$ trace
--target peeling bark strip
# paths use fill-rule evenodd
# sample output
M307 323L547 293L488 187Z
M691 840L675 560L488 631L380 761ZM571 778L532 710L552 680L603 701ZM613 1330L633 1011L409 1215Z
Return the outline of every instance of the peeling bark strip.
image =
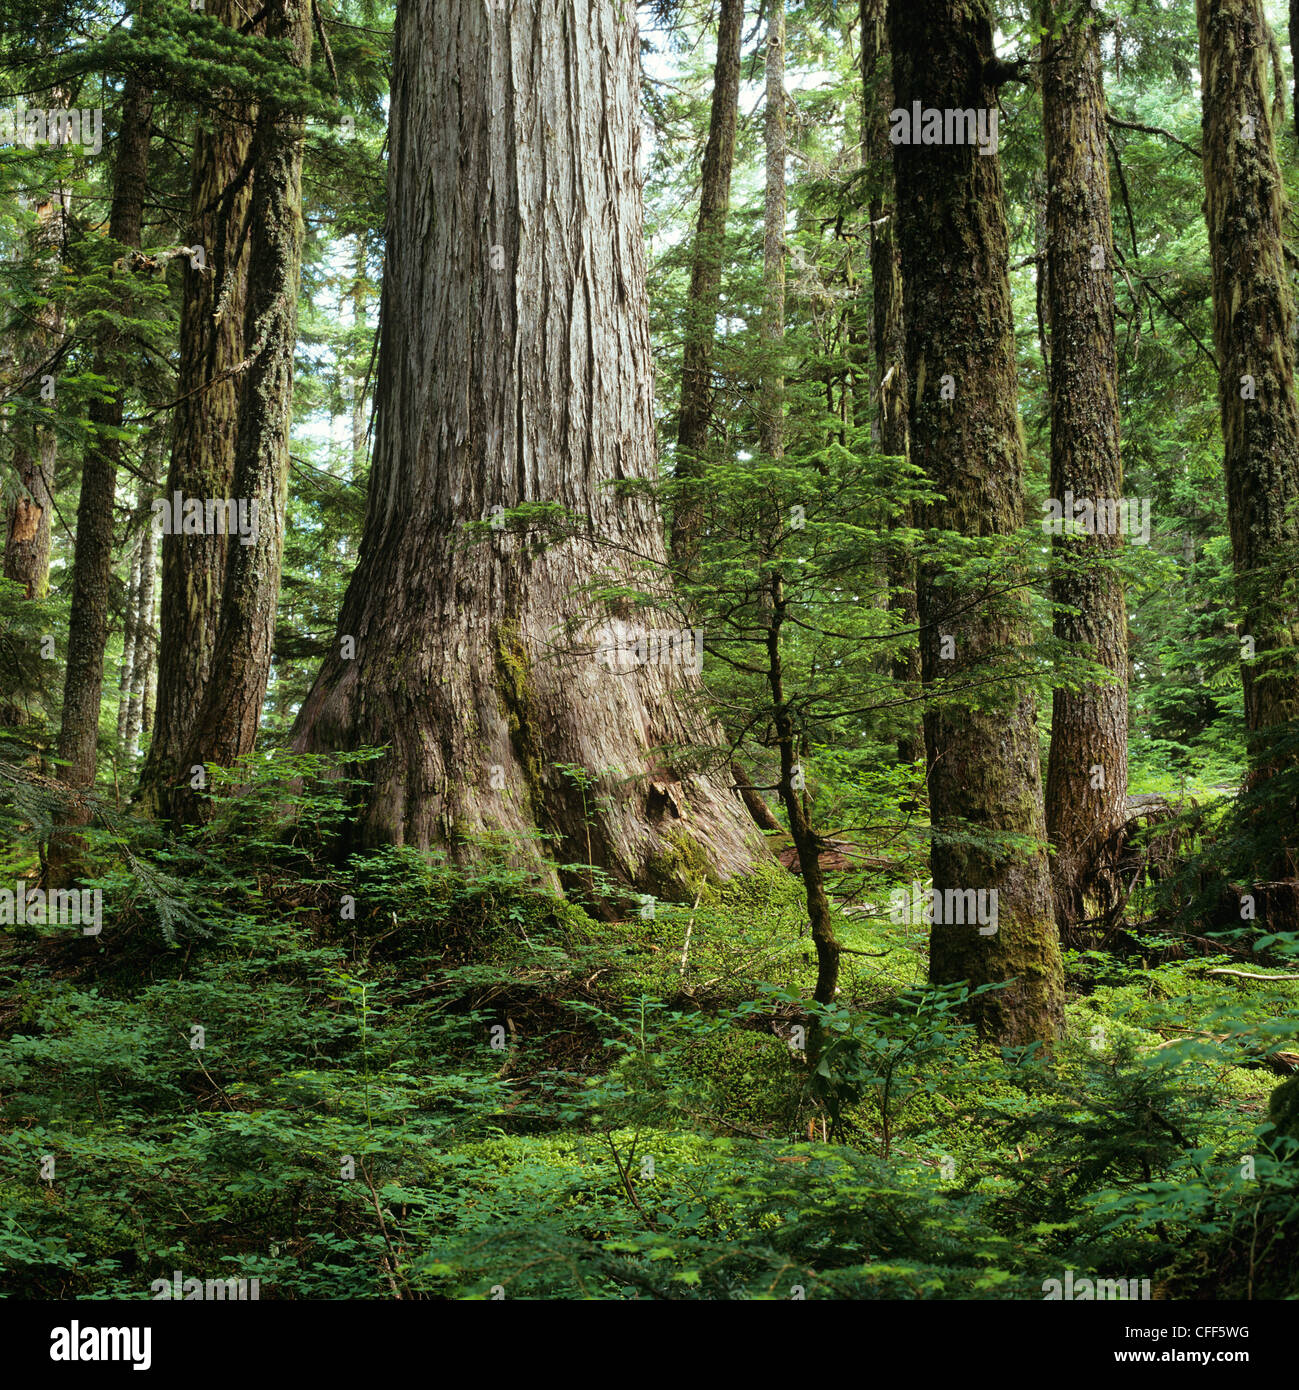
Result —
M520 0L508 7L416 0L399 8L395 38L388 218L375 455L360 559L343 604L338 640L299 716L294 743L302 751L391 745L359 810L357 838L473 851L471 836L498 834L519 859L535 859L535 833L554 834L560 856L594 862L651 893L696 893L703 873L738 874L765 852L724 775L670 774L651 751L660 745L696 743L706 733L689 705L695 681L679 669L649 663L615 675L592 653L578 656L556 631L565 617L589 611L571 592L601 569L643 587L629 555L666 561L659 518L644 502L614 499L606 482L655 476L652 387L637 151L637 38L633 7L596 0ZM618 550L579 536L538 554L507 529L466 546L464 525L526 502L560 502ZM597 781L585 794L556 765L584 766ZM679 787L651 803L645 778Z
M1023 472L1000 158L969 146L893 146L904 291L912 455L946 499L926 508L918 523L979 537L1011 532L1023 521ZM1061 1033L1063 980L1047 862L1034 700L1017 678L1002 688L1002 708L964 707L958 697L926 712L925 726L933 840L931 861L934 891L997 890L999 906L998 932L986 937L968 926L933 926L929 977L937 983L1016 981L977 1000L974 1014L982 1031L1009 1044L1048 1040ZM985 0L909 0L888 8L895 100L900 107L917 100L942 108L993 108L991 17ZM918 581L923 679L977 676L1029 637L1026 608L1012 597L992 608L927 564ZM1025 837L1027 848L997 847L989 839L1009 834ZM941 660L944 634L955 637L954 660ZM944 401L939 380L950 375L956 395Z
M1203 158L1212 278L1214 338L1220 365L1219 395L1224 439L1228 517L1243 636L1252 637L1255 660L1242 663L1245 710L1255 782L1275 770L1265 734L1299 717L1299 617L1295 607L1294 564L1299 548L1299 420L1295 392L1294 309L1284 257L1282 226L1284 188L1277 162L1267 90L1269 35L1259 0L1198 0L1197 11L1203 93Z
M233 371L243 359L250 187L247 168L253 113L227 114L218 95L213 109L195 135L188 244L204 248L203 266L185 263L180 331L180 358L173 442L165 496L229 497L233 489L239 382ZM156 726L141 776L140 800L153 813L167 816L187 743L196 724L210 673L224 580L227 537L219 534L198 536L168 535L161 544L161 634L159 639ZM206 0L205 14L226 24L241 23L245 16L235 0Z
M1076 0L1048 0L1043 10L1043 118L1047 168L1046 237L1052 352L1050 368L1052 499L1122 497L1112 238L1100 32L1096 13ZM1116 678L1113 683L1055 689L1046 798L1047 829L1051 844L1057 921L1063 936L1087 915L1088 880L1107 842L1126 820L1127 766L1127 621L1122 582L1114 567L1123 537L1096 527L1096 534L1053 539L1054 635L1081 648Z
M709 133L701 173L701 196L695 240L691 281L687 302L679 424L675 465L677 477L693 477L703 473L701 458L707 439L712 399L712 363L722 272L722 261L737 129L744 0L721 0ZM699 505L683 493L678 500L673 521L672 548L675 563L687 565L698 543Z
M210 675L181 766L212 762L227 768L254 747L270 671L284 539L302 238L301 197L303 119L272 98L261 103L252 144L253 190L249 210L251 227L244 332L248 365L241 378L233 495L247 501L253 525L247 534L241 520L238 545L227 539L224 585ZM269 0L266 10L266 37L288 41L290 63L305 71L311 59L311 0ZM187 782L178 800L182 817L198 809Z
M52 478L56 461L57 437L52 430L44 429L39 434L39 456L35 458L24 444L14 439L11 458L17 479L28 495L16 498L10 513L4 551L3 573L5 577L22 585L27 598L44 598L47 592L50 566L52 501L46 479Z

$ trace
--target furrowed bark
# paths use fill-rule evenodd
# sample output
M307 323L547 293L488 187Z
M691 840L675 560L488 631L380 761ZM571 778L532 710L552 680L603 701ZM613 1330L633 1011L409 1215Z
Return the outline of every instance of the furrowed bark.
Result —
M254 111L230 111L219 99L195 134L188 245L203 248L202 262L185 261L174 432L165 498L226 498L232 496L238 428L239 368L244 359L251 183L249 161ZM135 796L144 811L169 817L187 746L198 719L211 670L225 576L227 537L223 535L162 535L161 540L161 610L158 661L156 725ZM241 23L245 15L234 0L208 0L205 13L229 25Z
M623 599L597 603L574 593L601 571L617 584L646 587L638 556L659 572L667 563L659 515L644 497L615 497L608 483L656 476L638 150L635 12L595 0L523 0L508 9L419 0L399 9L395 40L388 229L374 459L361 553L342 608L337 641L298 717L293 746L305 752L388 746L357 806L352 842L447 846L462 861L480 855L489 839L517 862L542 867L546 849L656 895L694 897L701 878L741 874L766 853L720 767L690 768L664 750L716 738L693 706L700 687L681 666L596 660L591 625L629 636L653 623ZM464 526L525 503L558 503L581 521L574 535L542 549L508 527L467 543Z
M894 145L899 240L903 272L912 455L946 499L923 509L919 524L978 538L1013 532L1023 520L1023 446L1018 414L1006 223L999 157L973 143L930 145ZM935 923L930 938L930 979L935 982L1012 983L976 999L972 1012L981 1032L1008 1044L1050 1041L1063 1031L1063 974L1051 894L1033 696L1014 678L1000 688L997 709L954 695L926 712L925 729L932 830L931 867L935 892L997 891L998 930L986 936L971 924ZM997 110L990 11L984 0L913 0L889 9L896 107ZM942 676L949 691L965 680L979 679L1030 636L1026 605L1013 591L990 602L929 562L917 574L923 680L928 686ZM954 657L946 660L943 636L955 638Z
M113 558L115 489L121 442L115 436L124 418L124 390L90 403L91 434L83 461L72 580L72 599L61 725L57 748L62 779L72 788L87 789L94 785ZM140 248L152 125L152 93L134 76L126 80L109 222L109 237L122 248ZM112 380L122 380L125 345L119 330L108 328L98 346L94 363L95 375ZM49 867L55 878L72 873L79 839L62 829L52 837ZM89 808L79 799L71 805L63 822L64 827L88 823Z
M1043 115L1047 164L1046 241L1051 333L1051 496L1062 503L1067 491L1077 498L1118 499L1122 496L1112 237L1100 32L1094 11L1071 0L1048 5L1043 14ZM1114 566L1123 545L1122 533L1095 533L1053 538L1054 635L1078 648L1115 677L1112 683L1091 682L1080 689L1055 689L1046 799L1057 921L1063 938L1069 941L1097 898L1088 887L1113 836L1125 824L1127 787L1127 621L1122 582Z
M253 188L249 211L251 227L244 334L249 363L241 379L232 497L258 509L249 536L227 537L225 577L212 663L197 720L191 731L181 768L213 763L226 768L254 747L270 672L284 539L302 236L301 195L303 119L270 98L259 109L252 150ZM292 64L305 71L311 62L311 0L273 0L266 10L266 37L287 41ZM201 815L204 806L187 780L177 798L177 819Z
M893 94L886 22L888 0L861 0L860 13L863 76L862 165L871 171L868 210L872 300L871 332L875 365L874 385L878 396L878 447L884 455L909 458L904 321L900 257L895 230L893 175L888 133ZM906 547L892 546L888 559L889 608L902 630L918 627L914 558ZM909 694L919 693L921 675L919 645L913 640L892 659L892 678ZM898 760L909 765L923 756L923 732L918 718L898 739ZM910 505L898 516L898 525L908 529L914 522Z
M1253 647L1252 659L1242 640L1242 672L1252 788L1259 788L1277 773L1295 769L1296 752L1277 753L1274 742L1299 719L1299 616L1296 605L1295 572L1299 548L1299 419L1295 389L1295 314L1283 238L1284 187L1276 155L1268 91L1269 35L1259 0L1198 0L1197 13L1203 93L1203 159L1212 279L1214 338L1220 365L1220 395L1228 516L1242 637ZM1271 874L1280 880L1296 873L1292 835ZM1267 813L1293 828L1299 809L1294 795Z

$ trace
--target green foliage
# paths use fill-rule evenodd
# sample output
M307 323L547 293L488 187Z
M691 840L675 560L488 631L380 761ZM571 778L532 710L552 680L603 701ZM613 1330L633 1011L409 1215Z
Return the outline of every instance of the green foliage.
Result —
M789 13L790 198L783 456L760 450L759 385L772 360L762 329L762 111L748 96L761 64L759 31L749 31L714 359L703 540L666 609L659 576L592 586L589 599L705 629L707 695L728 742L768 798L779 779L774 718L788 713L816 833L853 849L829 874L845 956L836 1002L811 1005L814 964L801 885L781 866L724 884L684 837L658 868L697 885L697 901L641 905L588 862L554 866L571 891L560 899L519 867L511 845L337 849L377 749L326 759L283 750L334 628L364 520L383 246L391 5L323 4L308 80L273 45L172 0L133 11L14 3L0 19L0 102L103 107L106 149L7 149L0 163L0 380L5 464L53 444L51 595L32 599L0 579L0 889L38 880L51 827L69 801L50 753L64 674L73 528L92 404L126 393L99 782L89 795L84 886L104 895L100 937L49 925L0 932L0 1282L6 1297L147 1299L156 1277L257 1277L263 1298L1036 1298L1062 1271L1149 1274L1162 1297L1299 1296L1299 1134L1294 1079L1277 1083L1299 1048L1294 924L1239 916L1240 894L1267 885L1293 838L1294 774L1236 796L1245 762L1239 628L1225 515L1198 139L1193 6L1130 6L1105 22L1126 495L1152 500L1151 545L1127 547L1132 789L1195 798L1135 840L1127 919L1070 962L1069 1036L1050 1057L977 1045L961 1018L964 989L928 987L924 933L888 921L888 893L926 877L925 774L895 757L917 708L899 700L892 668L915 638L890 601L890 563L908 551L990 591L1012 569L1029 583L1033 643L997 657L982 701L1030 684L1040 695L1095 675L1086 655L1055 644L1038 510L1049 476L1048 326L1039 314L1042 169L1038 90L1016 82L1001 91L1012 272L1027 463L1026 527L1012 538L959 539L912 524L928 497L920 470L877 450L866 219L880 167L862 167L856 8L812 5ZM209 768L211 819L180 836L126 809L134 750L117 748L115 702L133 547L164 466L175 394L194 132L203 119L242 113L271 91L306 121L303 274L283 580L260 750L230 769ZM665 484L645 486L672 512L680 364L711 61L707 6L656 6L644 24L651 302ZM108 239L112 147L130 78L154 94L143 260ZM588 527L557 502L534 501L508 517L522 547ZM779 700L769 666L773 585L785 601ZM557 770L593 815L596 771L567 763ZM999 48L1029 53L1036 27L1009 12ZM1292 202L1298 168L1288 138L1281 149ZM1240 966L1267 979L1208 975ZM21 490L7 465L6 510Z
M242 771L242 815L219 815L193 840L166 845L149 826L121 817L99 841L107 911L99 940L47 927L0 950L0 1258L9 1295L147 1298L156 1278L258 1278L261 1298L512 1297L677 1298L1034 1298L1066 1268L1108 1275L1139 1269L1180 1295L1220 1276L1243 1295L1295 1292L1292 1230L1299 1208L1287 1109L1253 1059L1294 1042L1294 984L1249 982L1229 995L1193 961L1109 973L1074 1010L1074 1041L1053 1059L974 1046L958 1014L962 991L912 985L892 956L862 965L868 1003L808 1009L811 968L797 945L794 876L730 889L693 922L694 975L680 974L683 915L600 924L501 864L473 871L403 848L330 861L319 848L348 787L300 758L272 757ZM145 887L126 891L142 868L164 880L183 919L173 945ZM1158 1049L1161 1028L1202 1017L1204 1036ZM733 954L727 987L702 988ZM892 945L910 960L922 945L903 937ZM788 972L789 988L763 988L763 978Z

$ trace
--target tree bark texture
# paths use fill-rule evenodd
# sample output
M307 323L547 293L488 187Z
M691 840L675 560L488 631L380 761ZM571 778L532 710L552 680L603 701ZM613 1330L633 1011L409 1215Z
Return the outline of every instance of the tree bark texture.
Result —
M786 128L784 70L786 31L784 0L771 0L765 60L765 92L764 295L762 325L764 353L760 411L760 448L771 458L781 458L784 452L784 390L783 357L786 277L785 254L787 132Z
M919 524L977 538L1013 532L1023 518L1023 446L1018 414L1006 223L999 156L980 153L976 144L894 146L898 228L903 273L912 456L945 499L925 508ZM926 710L925 727L932 830L931 865L934 891L997 891L998 931L985 935L968 923L933 925L929 975L934 982L1013 983L979 997L972 1012L982 1032L1009 1044L1049 1041L1062 1031L1063 975L1049 878L1034 699L1012 674L995 709L956 694ZM897 107L996 110L991 19L986 0L911 0L888 11ZM1028 611L1015 592L992 603L928 562L917 574L923 675L927 685L942 677L948 690L981 677L1029 638ZM944 634L955 639L954 657L945 659Z
M686 314L675 472L679 479L701 475L711 413L713 353L737 127L744 0L721 0L709 132L702 166L701 193ZM699 505L692 504L688 489L679 493L673 521L672 540L673 560L680 566L687 565L698 543Z
M184 269L176 411L165 497L224 498L232 496L238 428L239 368L244 359L251 184L250 149L255 112L233 109L218 97L194 138L188 245L203 248L202 258L190 257ZM173 792L211 673L228 552L226 535L163 535L161 539L161 609L158 660L156 725L141 775L139 802L153 814L170 815ZM235 0L208 0L206 14L232 26L245 17Z
M887 456L909 458L904 321L900 255L894 228L895 217L891 150L888 142L889 114L894 105L887 28L887 0L861 0L860 11L863 74L862 159L869 176L868 213L872 311L872 340L875 365L874 386L878 396L879 450ZM901 629L915 629L918 624L914 558L908 547L892 546L887 560L888 605ZM913 639L892 661L892 676L905 692L919 694L921 675L919 646ZM923 733L919 718L903 713L909 726L898 738L898 755L901 762L912 765L924 754ZM910 506L898 518L898 525L908 529L914 520Z
M113 559L115 490L121 443L114 433L122 428L125 390L119 389L106 399L92 401L89 411L92 431L83 460L72 581L72 600L58 757L65 762L60 774L71 787L88 788L94 783ZM140 248L152 124L152 94L133 76L125 85L109 222L110 239L124 248ZM125 346L118 331L110 327L96 350L95 373L112 381L123 379ZM129 271L118 272L129 281Z
M1212 280L1214 339L1218 357L1228 516L1242 637L1252 638L1253 658L1242 661L1246 723L1251 739L1251 781L1256 785L1279 767L1268 736L1299 717L1299 620L1295 600L1295 564L1299 549L1299 420L1295 391L1294 307L1284 255L1283 228L1284 187L1276 156L1268 93L1269 35L1259 0L1197 0L1203 99L1202 145ZM1294 753L1283 761L1293 768Z
M1049 375L1051 411L1051 497L1119 499L1122 494L1111 216L1100 34L1095 12L1073 0L1047 5L1043 15L1043 116L1047 166L1046 243L1052 351ZM1088 914L1089 881L1127 816L1127 622L1123 586L1114 564L1121 551L1123 536L1098 533L1054 537L1052 586L1055 636L1074 645L1115 677L1112 683L1092 682L1079 689L1055 689L1045 804L1058 924L1065 939Z
M181 769L210 762L226 767L253 749L270 674L286 519L294 353L296 348L302 236L301 192L303 119L270 98L259 109L252 150L253 188L249 211L251 225L244 330L248 364L241 377L232 496L259 508L250 543L227 537L224 584L211 668L196 722L191 729ZM266 11L266 36L287 41L292 64L306 71L311 57L311 0L272 0ZM185 781L180 799L182 817L198 808Z
M638 149L635 12L596 0L522 0L508 8L416 0L399 9L395 42L387 242L375 451L361 555L343 604L338 639L298 717L294 745L305 752L388 745L356 816L356 840L446 846L467 859L487 836L520 861L539 863L538 832L562 858L593 864L660 897L697 892L701 874L739 874L766 853L721 768L691 771L662 750L712 736L692 705L699 688L688 671L660 663L604 663L563 632L566 618L630 634L655 622L625 601L598 602L574 595L600 572L616 583L646 587L636 560L667 564L659 515L644 498L615 496L608 484L656 475ZM464 526L526 503L558 503L585 522L575 536L541 549L509 527L467 544Z

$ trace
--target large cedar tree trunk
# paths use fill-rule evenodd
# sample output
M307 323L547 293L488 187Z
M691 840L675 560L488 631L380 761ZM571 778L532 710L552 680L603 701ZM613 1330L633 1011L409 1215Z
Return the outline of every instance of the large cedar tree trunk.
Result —
M1122 495L1112 243L1100 31L1094 11L1074 0L1064 0L1044 12L1043 105L1047 176L1046 243L1051 342L1051 497L1118 498ZM1127 633L1123 585L1115 567L1122 543L1121 535L1083 534L1053 538L1054 633L1114 675L1114 682L1055 689L1046 800L1058 925L1066 941L1097 898L1090 886L1125 820L1127 788Z
M924 509L919 523L981 538L1017 530L1023 518L1023 447L1018 416L1007 232L999 156L979 153L977 144L894 146L898 226L903 272L912 456L946 499ZM1011 1045L1052 1039L1062 1031L1063 977L1050 885L1033 695L1016 682L1002 686L999 708L962 701L959 694L925 713L925 735L933 838L931 864L934 890L997 890L998 931L986 936L973 925L933 925L929 977L935 982L1015 982L978 999L974 1017L983 1032ZM996 110L990 14L985 0L909 0L888 10L897 107ZM975 681L1030 638L1027 611L1013 595L988 604L927 562L918 572L923 680ZM942 660L944 634L955 638L955 658ZM1024 838L1017 847L995 842L1006 834ZM943 400L943 377L955 388L954 398Z
M656 475L638 149L635 11L599 0L520 0L510 8L417 0L398 9L393 76L387 241L374 460L361 554L344 602L336 642L299 716L294 746L307 751L390 745L357 812L356 839L449 847L468 857L476 836L500 836L517 858L536 860L530 837L542 830L563 858L590 861L652 893L696 893L705 864L721 875L742 872L763 849L723 775L670 767L659 746L695 743L705 731L689 700L698 687L679 667L602 661L559 633L564 619L592 612L571 594L599 570L643 588L631 556L667 563L659 517L643 499L616 499L606 484ZM501 507L558 502L590 526L543 552L507 528L467 544L464 528ZM599 622L622 621L624 634L656 622L619 604ZM558 764L588 769L585 791Z
M1259 0L1197 0L1203 102L1203 158L1212 281L1215 344L1218 353L1228 515L1242 636L1253 639L1254 659L1242 662L1246 723L1250 738L1251 783L1258 786L1283 765L1294 768L1295 758L1278 759L1270 737L1299 717L1299 617L1295 604L1295 565L1299 550L1299 420L1295 390L1295 317L1283 241L1284 186L1276 157L1267 85L1269 34ZM1278 879L1294 873L1293 848L1273 870ZM1287 808L1275 807L1271 814L1294 822L1297 808L1291 799Z
M188 245L204 249L185 261L174 435L164 497L225 498L232 496L238 423L239 368L244 359L249 200L251 196L249 157L254 114L214 97L214 107L196 132L193 148ZM161 537L161 610L158 661L156 726L141 776L139 802L154 814L168 816L191 734L197 722L212 665L226 568L227 536L166 534ZM208 0L205 14L227 24L242 22L243 12L234 0Z
M681 478L696 477L702 472L702 456L707 440L712 398L711 380L716 318L720 296L722 261L736 138L744 9L743 0L721 0L709 133L702 166L700 203L693 253L691 282L687 301L675 475ZM684 489L679 495L673 521L672 540L673 559L678 566L687 566L698 543L699 507Z

